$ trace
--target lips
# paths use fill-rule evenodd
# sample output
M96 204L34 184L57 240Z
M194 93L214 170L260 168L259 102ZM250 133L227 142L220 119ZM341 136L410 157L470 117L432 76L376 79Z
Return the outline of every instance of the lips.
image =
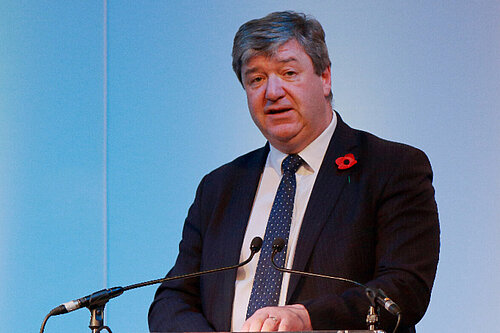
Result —
M266 114L278 114L287 112L293 109L291 108L271 108L273 109L268 109L266 110Z

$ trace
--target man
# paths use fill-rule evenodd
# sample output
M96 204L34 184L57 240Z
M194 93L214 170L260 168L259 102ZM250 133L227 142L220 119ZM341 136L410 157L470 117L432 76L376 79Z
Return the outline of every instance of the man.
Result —
M330 62L321 26L315 19L293 12L278 12L243 24L235 36L233 48L233 68L246 93L252 119L268 141L265 147L244 155L203 177L186 219L178 259L168 276L173 276L235 264L248 257L250 240L258 235L265 240L260 256L238 271L228 271L161 285L149 310L150 331L303 331L315 329L366 329L365 320L369 304L363 288L341 282L278 273L269 266L270 242L279 234L286 240L286 266L294 269L348 278L382 290L401 307L403 314L399 332L414 332L414 325L421 319L428 305L439 254L439 227L430 166L425 154L414 148L380 139L368 133L351 129L332 109ZM381 328L391 332L397 319L382 311L380 318ZM290 163L296 167L289 171Z

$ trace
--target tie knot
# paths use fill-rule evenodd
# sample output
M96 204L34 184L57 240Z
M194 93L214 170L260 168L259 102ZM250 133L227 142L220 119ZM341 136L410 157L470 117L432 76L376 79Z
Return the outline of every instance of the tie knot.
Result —
M287 156L282 163L282 168L283 172L290 172L294 174L295 174L304 161L303 160L300 156L296 154L292 154Z

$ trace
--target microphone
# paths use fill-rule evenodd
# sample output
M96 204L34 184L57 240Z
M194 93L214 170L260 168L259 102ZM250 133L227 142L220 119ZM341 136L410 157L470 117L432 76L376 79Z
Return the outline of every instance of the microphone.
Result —
M67 313L84 307L91 308L104 305L111 299L121 295L126 291L129 290L164 282L181 279L186 279L196 277L207 274L239 268L249 263L253 259L254 255L260 251L263 241L260 237L254 237L251 242L250 247L250 256L244 261L235 265L187 274L172 277L168 277L135 284L125 287L117 287L101 290L84 297L62 304L51 310L43 322L41 332L42 332L48 317Z
M166 282L174 280L191 278L196 277L207 274L229 270L238 268L243 266L249 263L253 258L255 254L259 252L262 246L263 240L257 236L252 239L250 246L250 250L251 252L248 258L244 261L240 263L230 266L219 268L198 272L186 274L178 276L161 278L162 279L153 280L132 285L125 287L124 290L125 291L142 287L154 284Z
M58 315L66 313L85 307L95 306L104 304L110 299L118 296L122 294L126 290L122 287L113 287L115 288L105 289L95 292L90 295L62 304L55 308L51 310L49 314L52 316Z
M398 326L402 312L399 306L386 295L383 290L379 288L375 289L369 287L359 282L350 279L314 273L294 270L281 267L275 264L274 258L276 254L282 251L286 244L282 238L276 238L273 242L272 247L271 262L274 268L279 271L293 274L330 279L347 282L365 288L366 294L373 306L374 306L372 299L385 308L391 314L398 317L398 322L395 329L396 330Z
M375 300L382 306L390 313L396 316L400 315L402 311L398 305L386 295L384 291L380 288L377 289L378 293L375 297Z
M368 288L366 285L350 279L326 275L315 273L298 271L277 266L274 260L275 255L283 250L286 243L282 238L277 238L273 241L272 248L273 250L271 256L271 262L274 268L279 271L288 273L308 276L324 278L330 279L347 282L366 288Z

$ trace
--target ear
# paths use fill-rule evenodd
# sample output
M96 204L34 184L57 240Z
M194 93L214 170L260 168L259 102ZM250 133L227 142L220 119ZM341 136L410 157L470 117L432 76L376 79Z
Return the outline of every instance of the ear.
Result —
M324 96L326 97L330 94L331 90L331 68L329 65L323 72L321 75L321 76L323 87Z

